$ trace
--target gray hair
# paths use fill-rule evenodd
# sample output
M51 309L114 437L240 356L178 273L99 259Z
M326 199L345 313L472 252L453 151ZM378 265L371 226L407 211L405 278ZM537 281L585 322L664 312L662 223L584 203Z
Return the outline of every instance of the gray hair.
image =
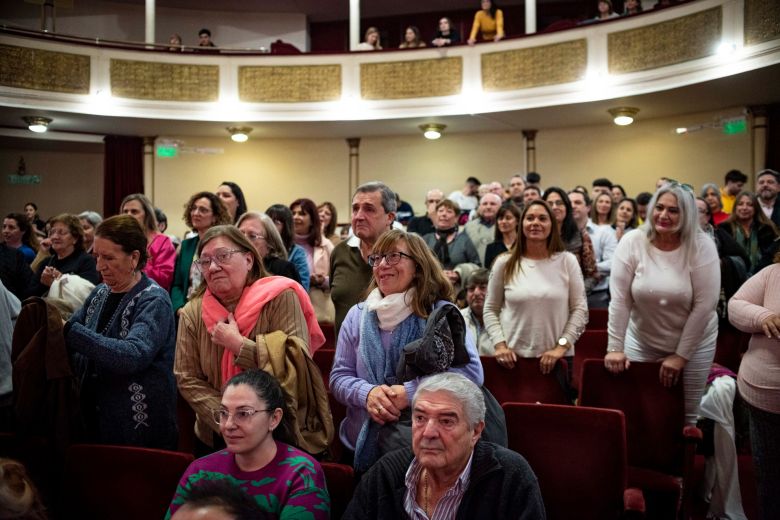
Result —
M694 193L690 187L676 182L670 182L658 189L648 205L648 216L640 228L645 234L649 245L657 238L657 232L653 224L651 215L660 197L665 194L670 193L675 196L680 212L679 226L677 230L680 234L684 260L686 264L692 259L697 247L697 233L703 233L698 222L698 210L696 206Z
M465 417L471 428L475 428L477 424L485 420L486 407L483 393L476 384L461 374L454 372L442 372L423 379L417 389L413 401L413 409L422 393L444 391L449 393L463 405Z
M240 227L245 220L256 220L260 222L263 227L270 256L274 256L286 261L288 260L288 255L280 234L273 221L267 214L254 211L246 211L239 219L236 224L236 227Z
M394 192L385 184L379 181L371 181L358 186L353 195L353 197L359 193L368 193L381 192L381 201L384 211L388 214L396 212L397 206Z
M94 228L103 221L102 217L99 213L92 211L85 211L78 215L79 219L87 220Z

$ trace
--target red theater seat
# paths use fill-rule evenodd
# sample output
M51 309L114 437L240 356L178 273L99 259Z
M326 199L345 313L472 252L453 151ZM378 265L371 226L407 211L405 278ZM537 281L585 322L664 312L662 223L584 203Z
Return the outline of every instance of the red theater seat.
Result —
M575 344L573 366L572 386L579 390L583 364L586 359L603 359L606 353L608 335L605 329L592 330L586 329Z
M555 374L543 375L540 370L538 358L519 358L512 370L500 366L494 357L483 356L481 359L484 371L484 384L493 395L499 403L514 402L557 404L565 405L572 404ZM560 365L558 369L562 374L566 374L568 366L565 360L561 359L558 363Z
M590 308L589 311L589 320L586 329L602 329L606 330L608 326L608 308Z
M355 484L353 468L347 465L331 462L321 462L325 477L331 501L331 518L336 519L341 518L353 495Z

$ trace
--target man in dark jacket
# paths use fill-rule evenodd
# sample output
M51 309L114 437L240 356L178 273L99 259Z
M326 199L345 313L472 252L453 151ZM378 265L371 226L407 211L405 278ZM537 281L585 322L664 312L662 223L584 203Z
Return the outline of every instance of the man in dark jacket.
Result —
M545 510L537 479L525 459L517 453L479 439L484 427L485 407L483 395L477 386L462 375L452 372L446 372L426 378L416 390L412 408L412 449L401 449L385 455L364 475L343 518L348 519L371 519L434 518L461 519L481 518L535 520L545 519Z

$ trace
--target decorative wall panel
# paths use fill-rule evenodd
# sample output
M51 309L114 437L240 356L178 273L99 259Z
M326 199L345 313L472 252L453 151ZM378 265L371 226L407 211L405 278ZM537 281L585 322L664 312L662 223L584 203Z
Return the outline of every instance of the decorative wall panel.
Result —
M341 65L273 66L245 66L239 67L239 97L241 101L250 102L313 102L338 100L341 96Z
M554 84L567 83L582 79L587 69L587 43L585 39L529 48L483 54L481 63L483 90L488 91L497 91L514 90Z
M204 102L217 101L219 97L219 67L215 65L180 64L111 59L110 64L111 92L113 96L125 98L164 101L177 101Z
M463 68L461 57L446 58L380 63L365 63L360 65L361 83L361 98L370 100L419 98L455 95L461 92Z
M0 85L17 88L21 88L63 93L82 94L89 94L90 80L90 56L7 45L0 45Z
M751 45L780 38L780 3L776 0L744 0L744 21L745 45Z

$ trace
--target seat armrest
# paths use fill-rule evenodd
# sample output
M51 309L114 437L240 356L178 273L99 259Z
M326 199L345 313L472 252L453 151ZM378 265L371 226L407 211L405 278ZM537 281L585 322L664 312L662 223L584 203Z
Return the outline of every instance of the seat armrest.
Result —
M697 426L688 425L683 428L683 436L687 442L692 442L696 443L700 442L703 438L703 433Z
M638 488L628 488L624 490L623 496L624 508L622 519L641 519L645 518L645 501L642 490Z

